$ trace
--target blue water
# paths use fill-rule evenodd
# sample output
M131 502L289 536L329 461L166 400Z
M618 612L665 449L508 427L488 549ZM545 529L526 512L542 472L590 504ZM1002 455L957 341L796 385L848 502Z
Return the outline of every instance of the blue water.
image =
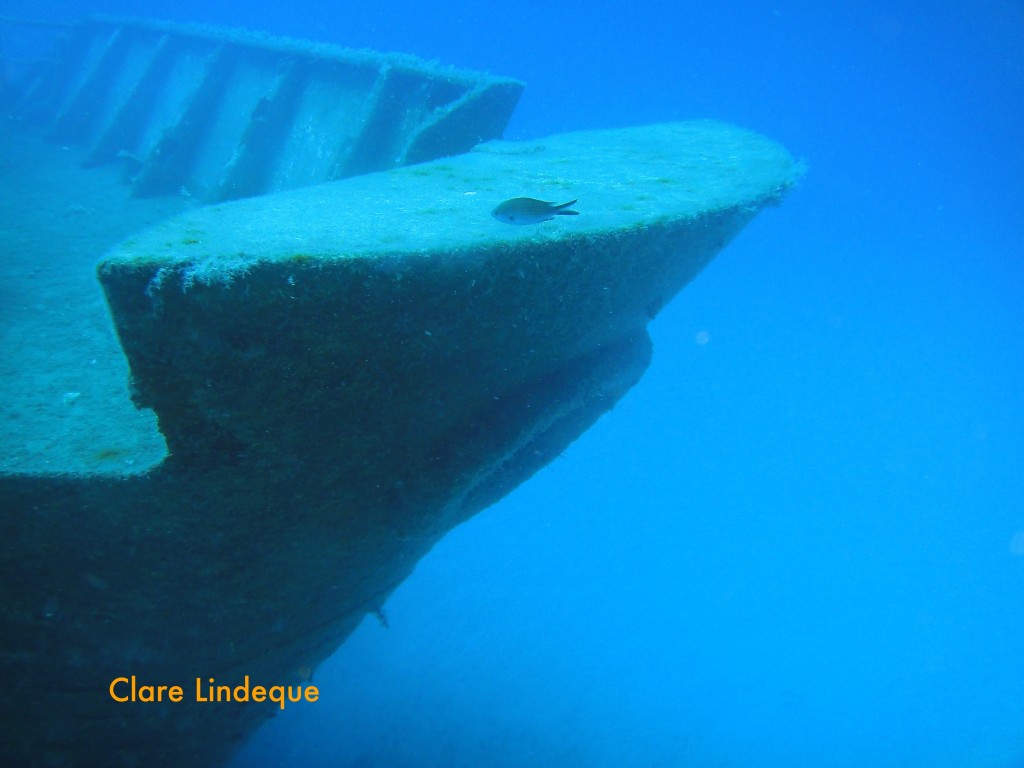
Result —
M398 50L523 79L529 86L505 136L519 140L569 130L713 116L761 131L809 162L806 180L779 208L765 211L651 326L656 358L645 378L616 409L531 482L445 538L385 605L390 629L371 619L315 674L322 701L292 709L266 726L240 755L235 766L668 766L1018 768L1024 765L1024 93L1024 2L952 2L658 2L327 2L121 3L2 0L2 14L65 19L96 11L220 23L380 50Z

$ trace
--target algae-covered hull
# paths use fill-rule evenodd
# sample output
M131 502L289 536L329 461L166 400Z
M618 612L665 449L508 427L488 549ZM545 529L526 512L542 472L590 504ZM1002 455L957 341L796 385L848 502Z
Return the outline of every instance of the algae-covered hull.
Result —
M199 676L237 684L244 676L267 683L298 684L393 590L443 533L511 490L567 447L638 380L650 359L646 323L764 206L779 201L799 170L781 147L755 134L718 123L699 122L563 135L531 143L491 143L463 156L264 197L206 207L168 221L118 246L97 271L131 370L134 400L156 412L170 455L150 473L134 477L1 475L3 602L5 748L16 758L47 756L59 764L219 765L274 709L253 704L118 704L106 692L118 675L185 686ZM495 204L519 195L561 202L577 197L579 214L525 227L511 227L489 216Z

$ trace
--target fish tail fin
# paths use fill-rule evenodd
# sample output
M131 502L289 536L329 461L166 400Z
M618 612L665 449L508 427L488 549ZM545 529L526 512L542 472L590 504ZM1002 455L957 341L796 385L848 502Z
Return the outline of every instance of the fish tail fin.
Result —
M579 215L579 212L571 210L565 210L579 201L575 198L574 200L555 206L554 211L556 215Z

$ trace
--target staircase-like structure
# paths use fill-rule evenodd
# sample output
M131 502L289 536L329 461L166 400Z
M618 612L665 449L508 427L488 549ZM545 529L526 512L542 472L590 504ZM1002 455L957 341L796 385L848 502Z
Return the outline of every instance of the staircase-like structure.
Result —
M55 142L88 148L89 163L120 163L127 182L138 196L185 194L208 203L265 194L463 153L484 140L499 138L524 87L517 81L427 63L408 55L358 51L247 32L146 20L94 17L69 26L46 61L20 84L8 107L13 118L42 127Z

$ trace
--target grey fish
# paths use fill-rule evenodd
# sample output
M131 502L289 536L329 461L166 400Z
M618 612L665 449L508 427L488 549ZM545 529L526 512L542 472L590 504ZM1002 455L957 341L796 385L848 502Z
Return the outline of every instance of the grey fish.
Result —
M492 211L492 215L498 220L508 224L518 225L533 224L546 221L558 215L579 215L576 211L566 209L576 203L575 199L567 203L557 204L527 197L520 197L507 200L499 205Z

